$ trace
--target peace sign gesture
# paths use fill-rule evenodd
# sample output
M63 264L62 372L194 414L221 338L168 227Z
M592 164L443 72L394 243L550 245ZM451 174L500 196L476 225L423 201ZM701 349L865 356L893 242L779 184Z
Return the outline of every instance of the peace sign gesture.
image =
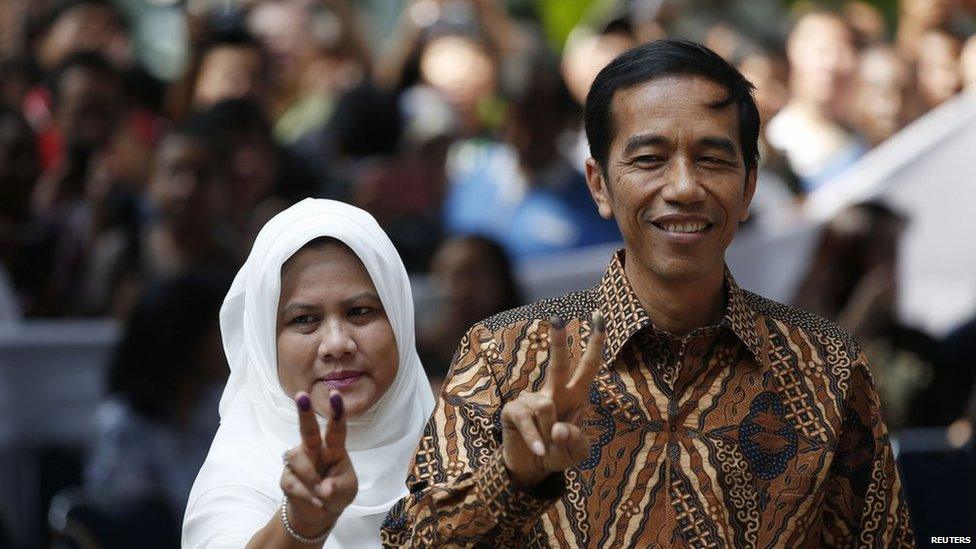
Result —
M590 386L601 363L605 337L605 323L601 313L596 310L593 315L593 331L586 349L575 368L570 364L565 323L560 317L553 317L550 322L549 366L543 386L539 392L523 392L515 399L505 404L501 414L503 429L503 459L510 476L517 487L524 489L534 487L550 474L564 471L580 462L589 455L589 441L580 428Z
M358 490L358 482L345 447L346 424L343 416L344 408L341 396L335 391L330 398L331 410L324 439L321 434L309 396L301 391L296 396L302 442L298 446L287 451L283 457L285 465L280 484L288 503L282 510L291 525L300 535L310 538L320 537L330 530L341 513L354 499Z

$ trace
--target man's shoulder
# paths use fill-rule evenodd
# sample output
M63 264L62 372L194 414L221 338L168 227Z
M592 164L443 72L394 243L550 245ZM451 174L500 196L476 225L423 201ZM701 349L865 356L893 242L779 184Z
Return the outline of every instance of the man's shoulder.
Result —
M825 349L829 352L842 352L855 358L862 351L853 336L831 321L813 313L797 307L784 304L745 290L740 290L743 299L748 308L764 318L771 335L780 335L788 340L792 339L790 332L797 332L802 335L812 344Z
M598 294L596 288L591 288L586 290L569 293L558 297L541 300L512 309L498 313L482 321L477 325L495 334L520 327L538 320L548 320L555 315L560 315L567 323L575 319L589 319L593 310L598 306Z

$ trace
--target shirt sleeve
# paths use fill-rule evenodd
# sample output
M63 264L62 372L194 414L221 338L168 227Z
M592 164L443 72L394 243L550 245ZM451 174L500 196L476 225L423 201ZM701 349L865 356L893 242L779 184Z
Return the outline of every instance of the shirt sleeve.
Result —
M566 489L563 475L551 475L531 494L513 487L502 458L500 417L502 394L491 364L498 359L497 345L486 330L475 327L462 339L433 415L428 423L411 467L407 482L410 494L392 508L382 528L382 540L385 547L413 546L476 545L503 546L515 543L522 533L536 525L541 517Z
M862 353L853 366L845 406L845 416L827 486L822 527L822 541L824 545L838 547L915 547L915 542L900 478L881 411L879 398L865 358Z
M247 544L257 531L264 527L276 512L280 503L246 486L234 485L216 488L206 492L196 499L187 510L184 519L181 546L185 549L241 549Z

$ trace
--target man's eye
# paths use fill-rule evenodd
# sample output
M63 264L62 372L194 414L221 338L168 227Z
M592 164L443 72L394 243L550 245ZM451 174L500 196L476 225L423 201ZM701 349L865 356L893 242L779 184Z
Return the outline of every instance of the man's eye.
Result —
M659 164L663 162L663 157L655 155L646 155L635 158L635 163L641 166L651 166Z

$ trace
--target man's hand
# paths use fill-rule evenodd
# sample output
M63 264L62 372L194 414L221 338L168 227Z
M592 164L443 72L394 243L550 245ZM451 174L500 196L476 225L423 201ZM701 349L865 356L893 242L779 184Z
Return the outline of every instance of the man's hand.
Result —
M580 462L589 455L589 441L580 428L590 386L601 363L605 337L605 323L601 313L596 310L593 315L593 330L585 352L574 370L570 364L564 320L554 316L550 322L549 366L542 389L538 392L523 392L515 399L505 404L501 414L503 429L503 459L513 482L520 489L532 488L550 474L564 471Z

